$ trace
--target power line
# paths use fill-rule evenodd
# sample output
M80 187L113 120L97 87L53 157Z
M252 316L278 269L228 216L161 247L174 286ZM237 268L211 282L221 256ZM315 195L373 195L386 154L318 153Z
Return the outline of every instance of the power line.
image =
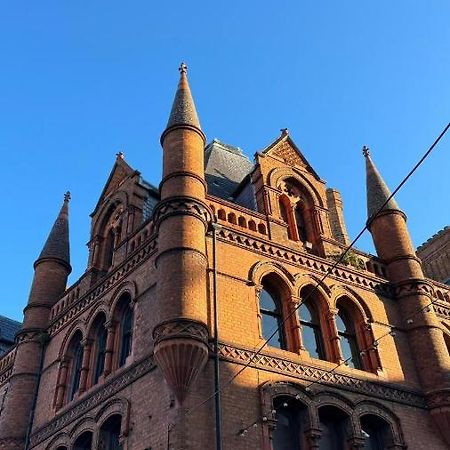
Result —
M303 303L305 303L315 292L322 283L343 260L347 254L368 228L376 216L380 213L393 197L403 186L406 182L420 166L433 150L446 133L450 127L450 121L425 153L399 184L376 212L367 220L366 224L331 267L329 267L326 273L315 285L308 293L302 301L284 317L277 327L250 358L247 363L222 386L204 400L186 411L186 415L205 404L223 390L227 386L231 384L242 372L247 369L250 365L267 345L272 338L277 334L287 321L293 316ZM341 364L333 369L336 370Z

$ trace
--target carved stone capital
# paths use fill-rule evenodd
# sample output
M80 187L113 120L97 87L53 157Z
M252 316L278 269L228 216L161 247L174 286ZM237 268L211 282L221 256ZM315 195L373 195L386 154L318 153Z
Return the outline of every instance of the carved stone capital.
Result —
M198 199L189 197L172 197L159 202L154 211L154 220L157 228L163 220L168 217L178 215L190 215L196 217L202 221L206 228L212 217L209 207Z
M189 319L180 318L180 319L171 320L163 322L156 326L153 332L153 336L156 344L164 340L176 338L191 338L207 343L209 335L206 325L200 322Z

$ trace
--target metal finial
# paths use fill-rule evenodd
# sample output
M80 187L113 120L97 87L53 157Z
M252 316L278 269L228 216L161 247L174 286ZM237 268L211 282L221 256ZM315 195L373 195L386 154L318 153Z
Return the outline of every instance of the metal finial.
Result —
M183 62L182 62L178 70L179 70L180 74L187 73L187 69L188 69L187 65Z
M280 129L282 136L289 135L289 131L288 128L284 128Z
M124 155L125 156L123 152L122 151L118 151L120 152L116 153L116 157L122 159L124 159Z
M363 154L365 157L369 157L370 155L370 149L368 147L364 145L362 150Z
M67 191L64 195L64 202L69 202L71 198L71 196L70 191Z

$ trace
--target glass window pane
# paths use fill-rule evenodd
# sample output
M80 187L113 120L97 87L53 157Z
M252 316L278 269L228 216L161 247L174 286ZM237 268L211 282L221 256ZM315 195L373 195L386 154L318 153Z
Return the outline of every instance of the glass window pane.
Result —
M299 309L300 319L303 321L308 322L312 322L312 316L311 312L307 306L306 304L302 303Z
M279 322L277 317L270 315L262 313L262 334L264 339L268 339L269 337L274 331L278 326ZM282 335L279 328L277 332L269 341L269 345L279 348L284 348L283 342Z
M263 289L260 293L260 308L265 310L270 311L276 312L277 308L274 300L271 295L267 291Z
M302 332L303 344L306 349L309 353L311 357L320 359L324 359L322 342L321 341L320 331L308 325L304 324L302 326Z
M277 422L273 435L273 450L301 450L300 437L301 432L298 417L298 412L291 408L278 407L276 416Z

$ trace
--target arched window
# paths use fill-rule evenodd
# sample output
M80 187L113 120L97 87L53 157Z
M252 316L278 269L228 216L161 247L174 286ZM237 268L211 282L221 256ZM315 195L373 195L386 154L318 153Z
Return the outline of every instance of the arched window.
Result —
M82 336L80 332L77 332L72 339L71 345L69 346L70 356L70 369L69 371L70 375L68 389L68 399L69 401L73 400L74 396L78 392L80 381L82 364L83 360L83 353Z
M320 408L319 409L319 417L321 433L319 444L319 450L346 450L349 448L347 443L348 435L348 416L341 410L332 406L325 406Z
M111 228L108 233L106 237L104 255L104 262L105 262L104 266L105 270L107 270L112 266L113 260L114 251L115 237L114 230Z
M298 401L290 397L284 396L278 397L274 400L274 406L276 421L276 425L272 435L272 440L273 450L302 450L307 448L304 441L304 424L304 417L306 413L306 407Z
M268 339L275 330L277 330L273 337L269 341L269 345L282 349L286 349L285 337L283 331L283 324L281 306L279 299L275 298L269 291L264 288L260 291L259 302L262 326L262 335L264 339Z
M73 449L74 450L92 450L92 446L93 436L91 432L84 432L77 438L74 444Z
M104 450L122 450L122 444L120 443L121 425L121 415L113 415L106 420L103 424L100 429L99 440L99 449Z
M292 240L295 240L295 236L293 232L292 226L292 222L289 214L290 204L288 200L287 200L285 196L280 197L280 211L282 220L288 225L288 229L287 230L288 234L288 238Z
M326 354L322 331L319 309L319 298L313 287L309 285L303 287L300 292L300 298L301 304L298 310L302 336L302 343L304 347L309 353L311 357L326 360Z
M127 357L131 354L133 333L133 311L129 305L127 305L123 313L123 314L120 326L120 346L119 363L119 367L123 366L126 362Z
M302 329L302 341L305 348L313 358L316 358L326 360L321 330L317 312L308 301L307 303L302 303L299 309L300 322Z
M306 225L305 222L302 205L298 204L297 204L295 208L295 218L297 230L298 239L303 242L307 241Z
M336 321L342 354L342 355L348 366L353 368L362 369L362 364L355 329L355 324L347 310L341 307L336 317Z
M378 416L369 414L361 417L361 427L364 438L364 450L383 450L390 447L387 447L392 444L392 434L390 426L387 422Z
M94 320L89 337L93 340L93 347L90 366L92 370L91 383L93 385L97 384L100 378L104 374L107 337L107 331L105 324L106 319L104 314L100 313Z

